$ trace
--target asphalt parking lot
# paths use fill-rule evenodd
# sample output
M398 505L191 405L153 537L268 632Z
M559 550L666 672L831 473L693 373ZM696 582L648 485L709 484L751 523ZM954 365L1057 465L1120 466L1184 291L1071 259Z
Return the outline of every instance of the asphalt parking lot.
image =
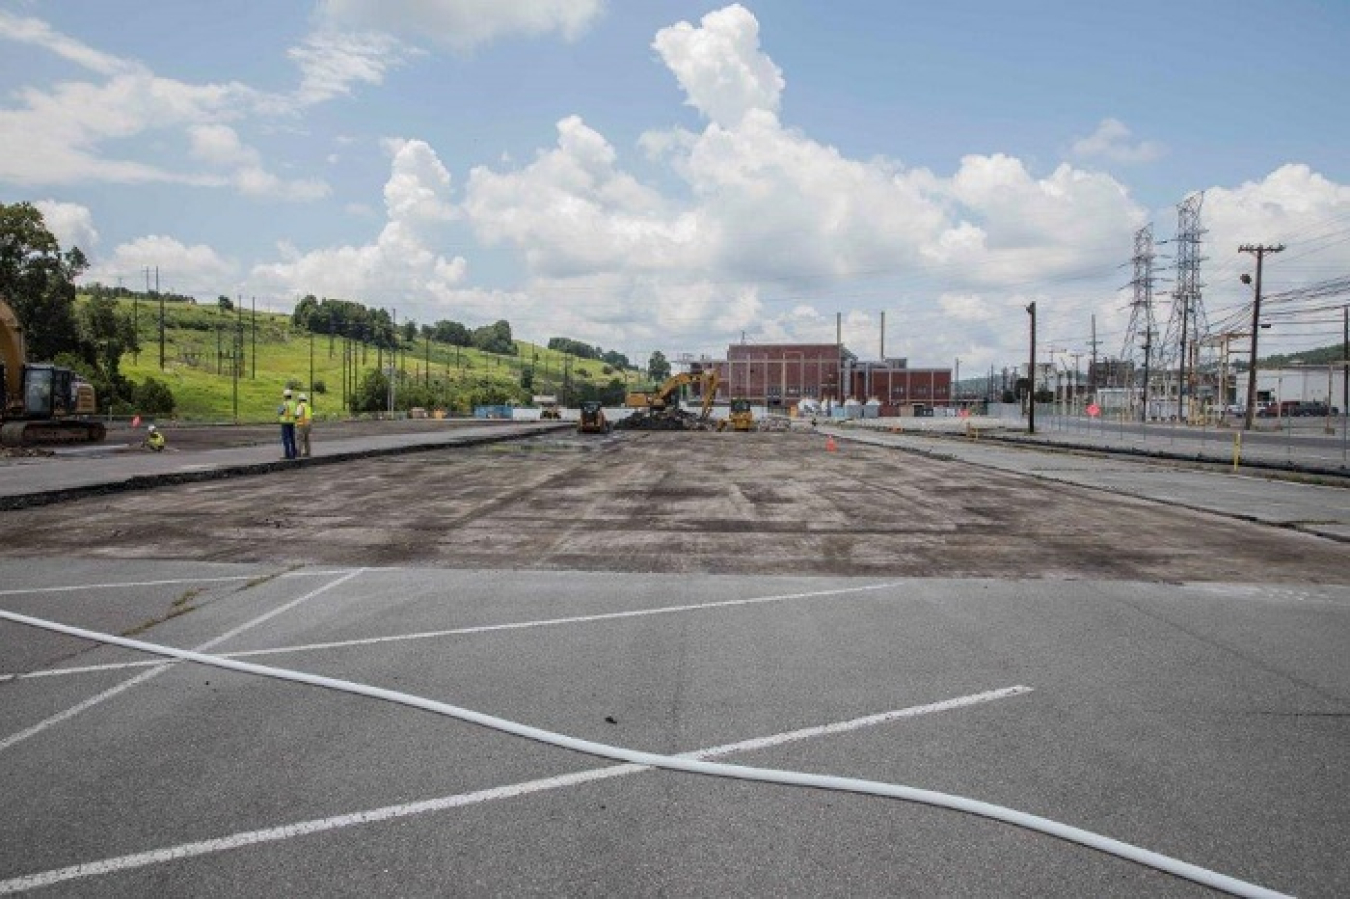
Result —
M13 812L0 818L0 892L49 891L55 895L1047 895L1200 895L1195 883L1025 828L908 801L628 765L546 742L553 735L639 752L940 791L1035 814L1286 893L1336 896L1350 891L1344 753L1350 697L1350 546L1312 533L1002 468L927 454L801 434L624 434L588 439L562 431L522 441L441 449L107 495L0 513L0 610L433 700L492 720L471 721L322 687L170 660L0 620L0 789ZM504 733L496 719L541 733Z

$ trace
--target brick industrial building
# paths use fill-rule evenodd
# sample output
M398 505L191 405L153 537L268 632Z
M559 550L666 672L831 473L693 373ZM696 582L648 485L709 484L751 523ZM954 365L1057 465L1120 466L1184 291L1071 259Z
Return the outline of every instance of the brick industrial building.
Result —
M951 403L952 370L909 368L906 359L862 360L841 344L823 344L730 344L725 359L682 359L692 373L715 369L720 379L716 400L724 403L737 396L770 410L786 411L803 399L840 403L853 398L861 403L876 398L887 411L916 406L944 406Z

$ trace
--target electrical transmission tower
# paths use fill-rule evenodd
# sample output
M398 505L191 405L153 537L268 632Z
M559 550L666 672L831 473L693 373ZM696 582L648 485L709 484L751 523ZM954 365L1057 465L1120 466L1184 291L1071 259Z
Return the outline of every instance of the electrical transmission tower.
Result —
M1133 361L1142 357L1142 405L1139 411L1141 422L1147 418L1150 367L1157 330L1153 304L1153 262L1155 257L1152 224L1135 232L1133 263L1133 278L1129 284L1133 287L1134 297L1131 304L1131 316L1121 354L1121 359ZM1135 393L1131 390L1129 400L1131 407L1135 405Z
M1203 192L1194 194L1178 205L1178 226L1173 242L1176 246L1176 278L1173 292L1171 314L1161 348L1160 363L1169 382L1175 367L1177 390L1177 412L1179 419L1192 420L1198 411L1195 402L1197 396L1199 351L1202 339L1208 336L1208 324L1202 300L1202 283L1200 279L1200 248L1202 236L1206 233L1201 224L1200 214L1204 196Z

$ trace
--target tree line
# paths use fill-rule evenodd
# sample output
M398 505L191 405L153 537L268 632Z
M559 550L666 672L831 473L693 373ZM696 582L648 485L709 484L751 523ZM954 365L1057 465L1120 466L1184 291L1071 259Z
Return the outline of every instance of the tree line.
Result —
M593 346L580 341L564 337L552 337L547 344L548 349L579 357L601 361L615 368L626 369L633 367L626 355L613 351L605 351L598 346Z
M454 346L470 347L494 354L515 356L518 352L509 322L502 320L472 330L460 322L443 320L431 325L419 325L411 319L399 325L387 309L369 307L354 301L331 298L320 299L311 294L304 297L299 301L292 315L292 323L298 328L318 334L344 337L387 350L397 350L414 343L418 337Z

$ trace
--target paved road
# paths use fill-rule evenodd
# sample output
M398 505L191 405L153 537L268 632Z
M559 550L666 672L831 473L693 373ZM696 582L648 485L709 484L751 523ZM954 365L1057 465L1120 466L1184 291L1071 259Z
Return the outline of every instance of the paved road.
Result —
M1328 513L1344 491L928 438L874 433L875 446L794 435L700 435L681 452L657 444L671 435L541 440L378 458L0 513L0 527L40 523L32 554L0 558L0 609L423 696L567 736L670 755L702 750L715 761L916 786L976 798L1065 822L1272 888L1307 896L1350 895L1344 751L1350 734L1350 572L1345 544L1286 527L1298 516ZM146 655L0 620L0 891L102 896L781 895L1193 896L1206 890L1135 864L987 819L874 797L628 768L484 727L342 693L185 664L150 666ZM388 567L385 544L344 543L345 564L318 565L277 533L276 560L219 562L204 558L185 508L181 546L168 539L147 556L102 528L120 514L153 526L156 508L213 490L195 517L243 516L275 487L342 472L342 492L392 498L364 505L369 532L441 538L450 563ZM738 540L769 554L808 537L841 548L845 531L785 533L790 495L823 515L870 520L857 545L907 540L894 572L952 556L968 568L1023 559L1021 577L819 576L808 557L784 551L773 575ZM1077 544L1117 545L1112 524L1148 553L1102 578L1063 564ZM1278 527L1235 520L1264 505L1282 506ZM556 548L520 560L511 529ZM1016 510L1033 538L984 526ZM1293 556L1316 557L1321 584L1299 579ZM665 575L641 569L658 557L686 565ZM562 570L583 557L607 563L607 570ZM640 521L668 545L663 557L637 528ZM862 491L870 472L883 471L887 490ZM1239 553L1274 546L1268 566ZM614 493L597 496L588 479L603 477Z
M959 460L981 467L1024 474L1042 479L1147 499L1151 501L1292 529L1350 542L1350 488L1272 479L1248 468L1234 472L1225 468L1197 471L1172 464L1127 457L1089 456L1063 451L1067 446L1079 446L1080 435L1057 439L1053 434L1043 436L1039 442L965 438L955 435L894 434L881 430L826 428L835 438ZM1102 447L1120 445L1112 441Z
M985 438L1046 447L1097 449L1165 459L1207 461L1231 466L1236 458L1242 467L1254 472L1301 471L1350 479L1350 444L1344 430L1329 436L1310 420L1300 420L1300 425L1282 430L1268 425L1247 433L1233 427L1189 426L1177 423L1128 423L1038 415L1035 435L1026 434L1027 421L976 416L966 420L950 418L891 419L855 421L851 427L878 430L953 435L973 430Z
M0 510L102 492L142 489L169 484L208 480L218 477L260 474L454 446L470 446L562 429L558 424L456 421L364 423L358 435L346 436L340 426L332 426L315 438L312 458L287 462L281 457L271 428L209 428L209 433L219 436L220 448L213 448L210 439L202 436L208 429L198 429L198 434L172 433L168 451L155 453L137 450L134 440L113 435L106 445L61 450L50 456L0 459Z

